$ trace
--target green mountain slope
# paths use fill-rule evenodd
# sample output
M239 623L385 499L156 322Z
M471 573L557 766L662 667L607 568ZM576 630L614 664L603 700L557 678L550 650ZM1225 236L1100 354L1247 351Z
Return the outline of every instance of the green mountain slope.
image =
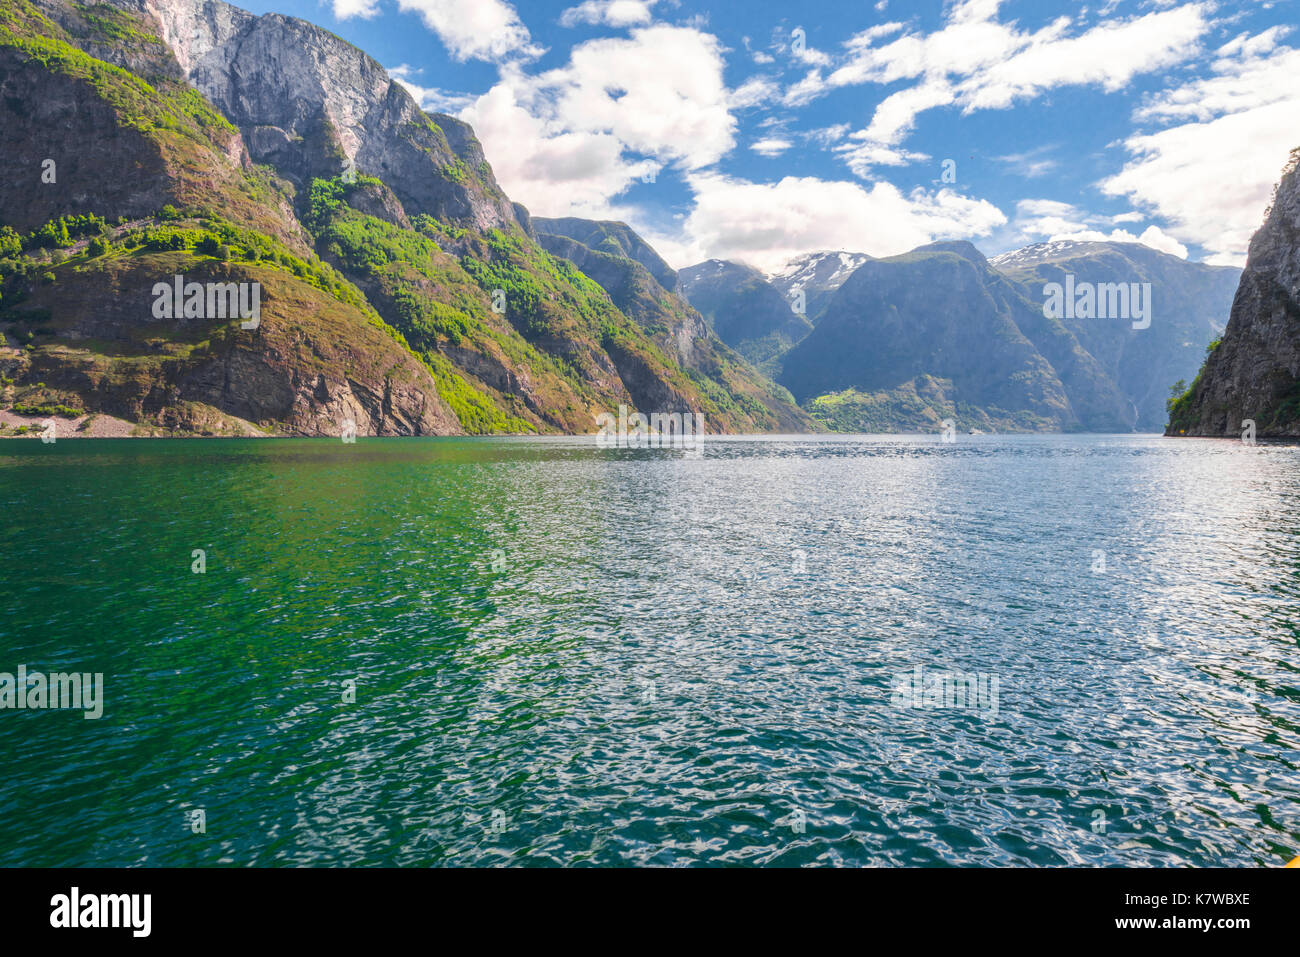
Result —
M728 418L743 417L759 423L767 431L802 432L816 427L810 418L795 406L789 393L762 375L724 344L685 298L660 283L651 267L676 284L676 273L662 271L668 268L632 230L622 223L589 223L581 219L551 220L536 218L533 225L543 230L558 222L573 233L591 238L618 237L618 243L602 240L602 250L593 249L566 235L538 232L538 240L550 252L571 262L608 292L617 307L636 322L666 354L675 359L707 397L720 407L716 413ZM623 254L624 248L642 257L649 265Z
M569 259L543 250L525 211L503 194L470 127L450 117L426 113L363 52L309 23L276 15L259 17L215 0L124 0L89 6L54 0L0 0L0 115L10 144L0 185L0 327L6 334L0 358L12 411L54 405L119 416L145 431L335 434L349 418L362 434L592 431L595 415L623 404L649 412L703 411L708 431L753 431L809 425L786 393L732 356L701 327L702 342L690 335L690 309L652 279L618 303ZM259 282L265 295L260 329L243 329L238 319L155 320L150 290L176 273L191 281ZM663 262L629 230L612 245L650 264ZM42 162L54 157L56 181L41 184Z

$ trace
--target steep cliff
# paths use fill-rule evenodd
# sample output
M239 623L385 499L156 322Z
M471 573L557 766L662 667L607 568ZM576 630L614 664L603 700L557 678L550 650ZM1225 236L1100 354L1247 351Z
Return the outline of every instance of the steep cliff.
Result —
M1167 435L1240 436L1246 419L1254 422L1258 437L1300 437L1300 149L1293 151L1261 228L1254 235L1222 340L1211 350L1199 375L1185 394L1172 403Z
M423 113L410 95L367 54L331 33L305 21L277 14L258 16L218 0L112 0L116 5L149 18L175 59L184 77L243 133L252 161L269 164L301 187L314 178L335 176L352 167L382 178L412 212L422 212L484 230L515 223L514 209L496 182L471 127L447 115Z

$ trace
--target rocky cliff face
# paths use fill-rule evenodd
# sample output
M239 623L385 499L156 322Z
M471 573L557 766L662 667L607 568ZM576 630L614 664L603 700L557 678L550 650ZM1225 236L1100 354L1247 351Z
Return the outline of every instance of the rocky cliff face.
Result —
M1257 436L1300 437L1300 167L1300 149L1295 150L1284 172L1265 222L1252 239L1246 266L1232 304L1230 319L1221 341L1210 353L1201 372L1188 392L1173 404L1167 435L1241 436L1245 419L1255 421Z
M422 435L459 433L461 428L419 361L361 312L280 271L256 265L198 262L183 253L169 252L98 263L61 282L37 288L19 313L33 316L43 348L15 351L8 377L41 383L23 397L27 405L48 403L73 395L79 405L135 422L181 431L258 433L273 429L300 435L340 436L350 421L360 435ZM201 318L152 320L152 288L159 275L178 274L193 282L258 282L261 302L259 327L253 331ZM112 288L116 295L105 299L103 289Z
M112 0L116 5L149 17L175 58L185 78L242 131L253 161L270 164L299 183L309 183L312 177L337 175L349 168L381 178L407 206L408 214L425 213L483 230L514 224L514 209L497 184L471 127L449 116L423 113L405 89L392 80L377 62L357 48L311 23L277 14L257 16L219 0Z
M310 254L306 235L284 196L251 172L240 132L184 83L179 65L143 20L113 7L0 4L0 102L6 139L5 162L14 168L15 181L0 183L0 352L5 404L40 415L52 409L118 416L146 433L339 435L350 422L359 434L414 435L462 432L428 370L355 292ZM206 301L193 314L159 320L154 310L156 284L180 274L185 282L257 285L262 308L257 328L241 328L241 317L208 318ZM149 77L149 82L82 51L111 52ZM208 210L220 220L178 212L184 205ZM53 161L45 178L42 155Z
M0 125L6 144L0 152L0 202L6 223L24 233L59 215L85 212L92 203L121 210L121 215L142 216L152 213L174 199L174 191L161 148L140 130L121 124L111 104L98 96L79 77L52 73L14 48L0 49ZM70 140L97 143L95 154L68 148ZM51 162L55 183L42 182L45 163Z

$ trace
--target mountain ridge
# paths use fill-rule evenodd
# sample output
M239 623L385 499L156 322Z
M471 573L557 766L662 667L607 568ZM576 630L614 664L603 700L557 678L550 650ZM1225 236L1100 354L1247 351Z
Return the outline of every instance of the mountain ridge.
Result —
M820 267L833 275L839 256L863 261L820 300L813 328L792 342L768 343L762 367L793 392L804 407L832 427L854 431L928 430L948 416L976 429L1062 429L1159 431L1165 424L1165 401L1171 384L1194 373L1205 347L1223 328L1238 270L1186 261L1140 244L1072 241L1035 244L989 259L972 243L963 240L928 243L900 256L878 259L833 251L797 257L773 275L786 276L786 302L802 278ZM900 352L892 386L861 370L871 367L871 337L880 331L869 323L829 348L818 331L859 272L886 263L872 274L883 284L889 271L906 268L917 259L955 255L986 275L974 301L985 303L979 316L967 315L1009 343L1024 337L1047 365L1023 368L1018 375L1041 379L1041 387L1069 398L1063 403L1049 403L1046 415L1039 396L1022 395L1015 410L991 405L953 385L958 366L912 365ZM1136 331L1117 321L1048 318L1044 313L1045 289L1069 274L1083 283L1151 282L1158 305L1154 328ZM936 286L954 276L916 275L914 289L895 288L890 302L876 305L905 312L913 329L927 328L935 309L965 309L968 303L941 303ZM738 348L745 341L731 329L750 330L757 311L738 299L726 300L735 290L713 288L708 301L695 302ZM699 275L753 279L745 266L716 260L683 269L688 299L696 293ZM990 347L1000 339L969 341L966 362L994 369L1008 357ZM916 339L910 350L923 356L951 341L929 343ZM1010 308L1014 332L995 317ZM825 348L819 359L807 361L808 351ZM865 301L839 308L863 311ZM959 329L947 328L944 336L958 336Z

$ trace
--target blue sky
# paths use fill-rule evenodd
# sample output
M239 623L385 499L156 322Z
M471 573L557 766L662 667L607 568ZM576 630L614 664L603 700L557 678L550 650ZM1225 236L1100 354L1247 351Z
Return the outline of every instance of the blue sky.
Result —
M1196 260L1240 265L1290 150L1300 145L1300 31L1293 30L1298 0L1203 2L1113 0L1084 4L1037 0L858 0L852 3L691 0L260 0L239 4L254 11L293 14L323 25L371 53L430 110L454 113L473 124L506 192L538 215L624 219L644 234L678 268L712 256L746 261L770 271L797 253L836 248L889 256L938 238L969 238L988 255L1055 237L1136 240Z

